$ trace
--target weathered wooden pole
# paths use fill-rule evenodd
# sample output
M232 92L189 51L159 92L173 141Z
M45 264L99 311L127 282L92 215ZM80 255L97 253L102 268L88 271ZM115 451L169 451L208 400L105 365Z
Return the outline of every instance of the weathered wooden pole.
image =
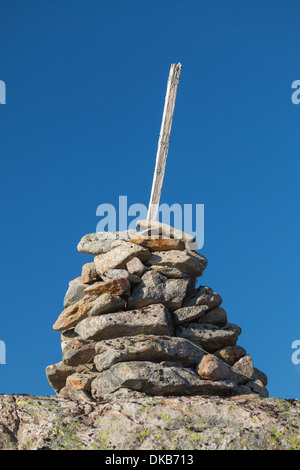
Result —
M181 63L176 64L172 64L170 70L168 81L161 127L156 158L156 162L153 181L150 200L147 217L147 221L156 221L157 219L159 205L167 157L169 145L171 129L175 105L176 96L178 87L181 69Z

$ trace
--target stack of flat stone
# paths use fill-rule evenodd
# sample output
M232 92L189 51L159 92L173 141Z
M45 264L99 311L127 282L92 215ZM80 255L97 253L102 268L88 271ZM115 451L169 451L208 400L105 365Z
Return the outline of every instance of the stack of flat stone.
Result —
M207 259L197 252L197 243L191 236L160 223L156 223L156 232L150 231L146 221L138 221L138 230L130 230L123 232L100 232L84 236L77 247L79 251L94 256L93 261L83 265L81 275L70 282L64 301L64 309L52 327L61 334L62 361L47 367L46 372L50 384L59 396L88 401L105 401L119 396L136 397L142 396L215 395L223 396L246 394L256 394L262 397L268 396L266 375L254 366L250 355L237 343L242 328L228 321L226 311L221 307L222 297L211 288L203 285L196 287L197 277L201 276L207 265Z

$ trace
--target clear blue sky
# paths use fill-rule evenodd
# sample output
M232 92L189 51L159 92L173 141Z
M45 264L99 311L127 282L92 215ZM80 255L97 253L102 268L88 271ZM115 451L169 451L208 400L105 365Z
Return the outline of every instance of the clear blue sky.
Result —
M76 247L82 235L95 231L97 223L96 208L101 203L117 203L119 195L127 195L129 204L137 202L148 204L168 73L171 62L183 63L161 203L205 203L205 244L201 252L208 258L208 266L201 281L221 294L230 321L243 327L239 342L252 355L255 365L268 374L270 396L299 399L300 367L291 363L291 343L300 337L298 294L300 273L299 236L300 107L291 103L292 82L300 78L299 40L300 3L295 0L210 1L188 0L62 0L2 0L0 20L0 77L7 85L7 105L0 105L1 169L1 320L0 337L7 345L7 365L0 365L0 393L54 394L45 377L45 367L61 360L60 337L51 327L62 309L62 301L70 280L80 275L82 264L93 259L77 252Z

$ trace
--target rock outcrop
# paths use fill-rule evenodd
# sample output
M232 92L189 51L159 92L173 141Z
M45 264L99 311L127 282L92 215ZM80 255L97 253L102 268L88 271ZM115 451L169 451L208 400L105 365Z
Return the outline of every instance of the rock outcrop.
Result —
M116 398L110 402L90 403L58 397L43 397L23 395L0 395L0 450L107 450L112 451L125 450L129 451L142 450L158 451L187 450L300 450L300 402L296 400L287 400L271 398L263 399L249 395L227 398L206 396L188 397L156 397Z
M59 396L88 402L109 400L122 395L126 397L165 396L231 396L243 394L255 394L261 397L268 397L266 375L254 367L250 356L245 349L237 344L241 331L241 327L229 322L222 304L222 297L207 285L196 286L197 277L202 276L207 264L206 258L197 252L197 245L192 236L157 222L152 232L147 221L140 221L137 226L141 229L124 232L103 232L84 236L77 247L79 251L93 255L94 260L83 265L81 275L71 281L64 299L64 309L52 327L61 334L62 362L47 367L46 373L50 384Z

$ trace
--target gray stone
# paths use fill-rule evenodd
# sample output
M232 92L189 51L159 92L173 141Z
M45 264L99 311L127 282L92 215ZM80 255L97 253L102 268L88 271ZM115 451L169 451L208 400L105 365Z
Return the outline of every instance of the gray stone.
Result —
M300 405L297 399L284 400L273 397L265 399L253 394L238 397L202 396L153 397L140 397L140 392L129 392L128 397L124 398L121 393L127 389L119 389L116 393L120 393L119 399L115 398L109 403L90 403L53 396L0 395L1 422L0 431L0 450L87 450L104 449L103 455L100 452L100 460L118 455L143 456L139 451L145 451L149 454L179 454L176 450L186 450L186 454L199 454L203 466L205 454L210 459L215 454L206 454L200 451L215 450L282 450L299 449ZM126 456L122 465L129 470L134 465L126 465ZM186 465L186 469L198 467L194 460L194 465ZM231 458L232 462L240 455L233 453ZM136 470L144 465L140 459ZM185 462L192 461L186 455ZM173 455L173 465L177 458ZM243 455L247 460L247 453Z
M141 281L138 285L134 287L133 291L128 301L129 308L139 308L156 303L163 303L168 309L172 310L180 308L187 291L188 285L188 280L184 279L170 279L153 270L149 270L142 276Z
M96 342L83 340L80 338L75 337L75 338L66 342L62 348L63 352L63 362L70 366L77 366L85 363L89 363L93 362L93 357L95 353L95 348Z
M227 315L225 310L221 307L218 307L214 309L209 311L202 316L197 319L196 322L199 323L204 323L213 324L217 326L222 327L226 325L227 323Z
M85 390L75 390L71 388L69 384L68 384L59 392L59 396L65 398L66 398L80 402L93 402L93 400L89 392Z
M252 379L254 375L254 371L252 359L250 355L248 353L248 355L241 357L234 365L231 370L232 372L232 378L237 384L238 385L243 385L247 384L248 381Z
M109 251L101 255L95 257L94 260L97 272L102 276L105 275L106 271L110 269L125 269L128 262L135 257L137 257L142 261L147 261L151 256L150 251L146 248L140 245L134 243L118 240L118 243L115 242L114 247Z
M187 277L187 275L178 269L173 267L167 266L154 265L150 268L158 272L169 278L182 279L186 279Z
M210 288L206 286L200 286L194 291L189 293L184 300L183 307L199 305L207 305L210 311L211 310L220 306L222 302L221 296L215 292Z
M145 361L160 362L165 361L179 363L186 367L196 366L202 358L204 353L183 338L165 336L145 335L137 335L139 336L126 337L97 342L96 349L97 354L94 359L97 370L101 372L109 368L113 365L119 362L138 361Z
M85 263L82 268L82 272L81 276L82 282L88 284L94 281L96 281L100 279L100 277L97 272L95 266L94 262L89 262L91 263Z
M97 296L93 295L85 295L83 298L71 305L64 309L61 313L52 328L56 331L63 331L75 327L76 324L88 316L88 312L91 310L94 305L94 303L97 299Z
M150 395L207 395L231 395L234 389L234 383L230 381L215 381L201 380L192 370L179 367L171 367L146 361L134 361L130 362L120 363L114 365L109 369L99 374L97 378L92 382L91 389L93 398L97 400L101 400L108 397L112 393L124 387L141 392L145 392Z
M139 258L135 257L134 257L126 264L128 272L135 275L139 277L141 277L144 273L146 269L146 266L141 262Z
M131 273L125 269L110 269L105 272L105 275L102 276L103 280L107 280L111 279L120 278L128 279L131 284L138 284L141 280L141 278Z
M87 339L102 340L116 338L126 336L132 336L142 334L169 335L173 335L173 324L170 314L162 304L157 304L140 309L120 312L112 314L107 314L95 317L88 318L82 321L76 326L75 331L82 339Z
M64 308L66 308L71 305L82 299L85 295L84 291L88 286L88 284L82 282L82 278L81 277L77 277L77 278L69 282L69 287L65 295L63 303Z
M191 340L198 344L206 351L212 353L226 346L235 345L240 331L233 327L225 329L226 328L220 328L215 325L209 324L190 323L190 324L183 325L176 327L176 336L187 338Z
M180 230L161 222L144 220L139 220L137 223L137 227L139 227L141 231L148 233L150 235L161 235L166 238L173 238L186 241L189 245L191 250L198 250L198 246L194 236L186 233Z
M201 306L197 306L183 307L178 309L174 311L173 316L176 325L179 325L185 323L192 322L200 317L203 317L208 310L208 306L204 305L199 305Z
M154 252L146 264L150 266L155 265L163 266L167 266L178 269L186 274L190 276L201 276L203 272L207 265L207 261L205 257L197 253L190 251L185 250L181 251L177 250L171 250L173 251L158 252Z
M262 398L267 398L269 397L269 393L267 389L263 383L258 379L254 379L254 378L245 384L248 386L252 392L257 394Z
M127 230L129 231L105 232L99 232L88 234L83 237L82 238L77 247L78 251L83 253L95 255L99 255L105 253L111 249L111 244L116 240L121 239L126 241L135 236L140 232L133 230Z
M69 376L68 377L66 381L66 386L72 387L71 388L71 389L76 391L85 390L89 392L90 392L91 388L91 384L94 379L98 376L98 372L80 372L82 373L77 372L76 373Z
M64 362L59 362L59 363L47 366L46 369L46 375L49 382L49 383L56 393L57 393L65 386L67 377L70 375L74 374L76 371L76 367L69 366L63 363Z
M255 379L259 379L265 387L266 386L268 385L268 379L266 374L260 370L255 367L254 368L254 374L253 378Z
M125 306L126 302L122 297L106 293L99 296L95 301L92 307L88 312L88 316L96 316L102 314L110 313L115 312L122 310Z

